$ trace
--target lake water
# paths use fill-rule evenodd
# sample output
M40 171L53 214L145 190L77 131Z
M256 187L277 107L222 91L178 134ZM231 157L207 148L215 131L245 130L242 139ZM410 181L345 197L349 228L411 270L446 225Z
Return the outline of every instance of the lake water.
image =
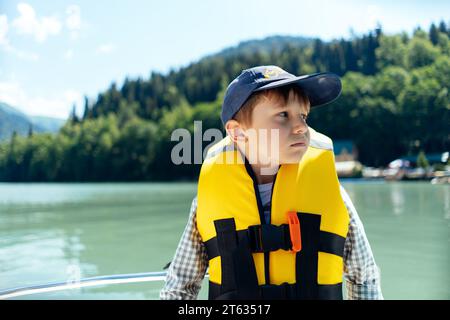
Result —
M68 280L75 276L88 277L114 274L159 271L172 257L186 223L192 199L196 192L196 183L35 184L4 184L0 185L0 289ZM378 265L381 269L383 294L386 299L450 299L450 233L450 186L419 183L342 181L343 185L352 199L362 220ZM147 282L93 287L27 296L21 299L157 299L163 282ZM207 298L207 282L205 279L199 298Z

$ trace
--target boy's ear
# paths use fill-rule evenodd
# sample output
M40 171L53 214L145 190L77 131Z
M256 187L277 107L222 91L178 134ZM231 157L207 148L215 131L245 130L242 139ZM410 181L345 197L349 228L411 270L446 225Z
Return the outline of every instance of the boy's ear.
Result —
M243 141L244 142L246 141L247 137L244 130L239 122L235 120L228 120L225 125L225 128L228 134L231 138L233 142Z

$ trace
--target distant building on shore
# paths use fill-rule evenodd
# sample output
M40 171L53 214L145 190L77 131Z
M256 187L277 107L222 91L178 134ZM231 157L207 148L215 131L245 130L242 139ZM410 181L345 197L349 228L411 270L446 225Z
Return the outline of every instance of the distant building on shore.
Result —
M357 160L358 156L357 148L353 142L354 141L348 140L334 140L333 143L334 148L335 160L337 162L349 161L353 161Z
M361 177L362 167L361 163L357 160L358 156L357 149L353 141L349 140L335 140L333 141L335 160L337 173L339 177Z

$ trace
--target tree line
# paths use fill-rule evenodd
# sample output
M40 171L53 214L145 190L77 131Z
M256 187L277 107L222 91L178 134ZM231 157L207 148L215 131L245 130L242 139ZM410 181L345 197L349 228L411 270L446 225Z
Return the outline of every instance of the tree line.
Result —
M171 133L177 128L187 128L190 132L194 132L194 120L202 120L203 130L222 127L219 115L226 85L244 69L257 65L275 64L294 74L330 71L342 76L343 90L341 97L330 105L313 109L308 119L309 126L335 139L350 139L357 145L360 162L369 166L384 166L397 157L425 152L440 152L449 150L450 133L448 127L450 116L449 88L450 78L450 28L443 21L437 25L432 24L427 32L417 27L411 36L406 33L390 35L383 33L381 26L365 35L325 42L319 39L268 39L206 57L185 67L163 74L152 72L149 79L126 79L120 88L114 83L93 101L85 97L83 115L78 116L75 112L57 134L39 134L30 132L27 137L13 135L10 140L0 145L0 181L120 181L193 179L198 175L199 165L173 165L170 158L172 148L177 142L170 141Z

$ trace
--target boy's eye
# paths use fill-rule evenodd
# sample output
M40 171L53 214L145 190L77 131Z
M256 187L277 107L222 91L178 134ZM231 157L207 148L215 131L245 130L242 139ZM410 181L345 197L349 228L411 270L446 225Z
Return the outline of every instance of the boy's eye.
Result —
M287 118L288 116L288 112L282 112L278 113L278 117L279 116L283 118ZM308 116L307 114L301 114L301 118L305 121L307 120Z

